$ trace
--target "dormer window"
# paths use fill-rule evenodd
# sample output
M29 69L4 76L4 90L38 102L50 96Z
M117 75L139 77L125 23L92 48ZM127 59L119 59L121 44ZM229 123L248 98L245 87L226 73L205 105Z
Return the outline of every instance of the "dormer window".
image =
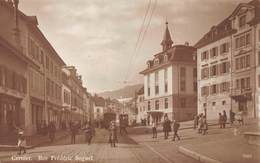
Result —
M159 58L156 58L154 61L155 66L156 65L159 65Z
M168 54L164 55L164 62L167 62L168 60L168 55L166 55Z
M239 17L239 28L244 28L246 24L246 15L243 15Z
M151 62L149 60L147 63L148 68L151 68Z

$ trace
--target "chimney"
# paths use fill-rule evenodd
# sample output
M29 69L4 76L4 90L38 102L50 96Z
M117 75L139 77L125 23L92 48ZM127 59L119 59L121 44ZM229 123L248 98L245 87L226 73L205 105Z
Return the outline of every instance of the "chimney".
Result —
M189 42L186 41L185 44L185 46L189 46Z

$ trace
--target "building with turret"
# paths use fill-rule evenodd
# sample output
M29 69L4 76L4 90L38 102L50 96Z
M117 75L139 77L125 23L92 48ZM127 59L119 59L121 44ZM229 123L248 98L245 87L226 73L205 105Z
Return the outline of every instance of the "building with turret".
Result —
M168 24L166 21L166 27L162 42L161 43L162 47L162 51L154 55L152 60L147 60L147 68L140 73L144 75L144 99L147 111L147 122L151 122L154 120L158 122L162 121L166 116L171 120L176 119L174 120L182 121L191 120L196 113L197 103L197 78L196 61L193 55L196 51L196 49L187 43L183 45L174 45L168 28Z

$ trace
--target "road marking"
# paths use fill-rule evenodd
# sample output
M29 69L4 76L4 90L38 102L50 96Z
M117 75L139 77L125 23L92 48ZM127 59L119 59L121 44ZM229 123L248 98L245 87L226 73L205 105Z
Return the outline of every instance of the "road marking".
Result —
M141 143L148 148L156 154L161 158L168 163L174 163L166 157L161 154L158 152L152 147L151 146L144 143Z

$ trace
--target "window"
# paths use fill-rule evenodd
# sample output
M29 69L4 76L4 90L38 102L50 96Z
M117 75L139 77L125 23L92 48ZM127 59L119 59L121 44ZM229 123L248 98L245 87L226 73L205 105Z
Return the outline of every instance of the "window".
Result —
M236 88L239 89L240 87L240 80L238 79L236 79Z
M219 85L220 87L220 92L223 93L221 92L225 92L229 91L229 84L231 83L227 82L224 82Z
M168 91L168 71L166 68L164 71L164 90L166 94Z
M225 105L226 103L225 99L223 102L222 100L222 105Z
M246 24L246 15L242 15L244 16L239 17L239 28L244 28Z
M201 71L201 79L204 79L209 77L209 69L207 66L205 69L204 67Z
M155 110L159 110L159 100L155 100Z
M250 88L250 78L248 77L245 79L246 83L246 88Z
M216 94L217 92L217 85L215 84L211 86L211 94Z
M208 58L208 51L204 51L201 55L201 61L209 59Z
M211 58L213 58L217 56L218 54L218 49L219 48L215 47L210 50L210 54Z
M220 66L220 74L228 73L229 71L229 62L226 62L222 63L218 66Z
M203 104L204 109L207 105L207 103L203 103Z
M247 33L246 36L246 45L250 45L251 41L250 33Z
M156 58L154 61L154 65L159 65L159 58Z
M182 91L186 91L186 69L183 67L181 67L180 70L180 90Z
M235 45L236 49L237 49L241 48L245 46L249 46L251 43L251 37L250 33L247 33L239 36L235 39L236 41L235 40Z
M42 49L40 52L40 62L43 66L44 64L44 54Z
M168 98L165 98L164 103L165 109L169 108L168 107Z
M196 92L197 92L197 82L195 80L193 83L193 91Z
M245 63L246 61L245 66L246 67L250 67L250 55L246 55L248 56L245 56L245 61L246 59Z
M53 75L54 70L53 72L54 66L53 68L53 63L54 62L50 61L50 71Z
M246 55L248 56L244 56L237 58L236 59L235 63L236 65L236 70L238 70L250 67L250 55Z
M159 71L155 72L155 94L159 94L159 73L158 72Z
M147 107L149 112L151 109L150 100L149 102L148 100L148 106Z
M229 50L229 43L225 43L221 45L220 48L220 54L223 54L228 52Z
M258 75L258 86L260 89L260 75Z
M258 51L258 66L260 66L260 51Z
M186 106L186 99L185 98L181 98L180 101L180 106L181 108L185 108Z
M212 106L215 106L216 104L216 102L212 102Z
M201 88L201 94L202 96L206 96L209 95L209 87L207 86L205 86Z
M46 69L49 70L50 69L49 66L49 59L47 55L46 56Z
M148 74L147 77L147 93L149 97L150 95L150 74Z
M217 65L213 65L212 67L211 65L211 76L216 76L217 74Z

